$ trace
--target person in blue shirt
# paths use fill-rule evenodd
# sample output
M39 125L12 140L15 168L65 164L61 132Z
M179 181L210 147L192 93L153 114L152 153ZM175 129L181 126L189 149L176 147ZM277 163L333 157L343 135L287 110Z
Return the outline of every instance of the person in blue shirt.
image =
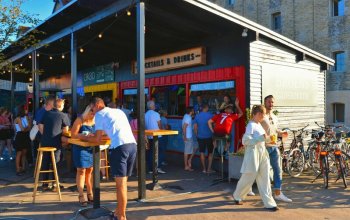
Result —
M196 136L197 136L199 147L200 153L200 157L203 170L202 172L205 173L210 173L214 172L211 169L212 161L213 143L212 136L213 134L208 125L208 120L209 120L213 117L212 113L208 112L209 108L208 104L202 104L201 109L202 107L202 111L198 114L196 116L194 120L194 131ZM205 155L206 149L208 152L208 167L206 170Z
M194 108L195 114L199 114L202 110L202 100L200 95L197 95L196 99L198 100L196 100L197 102L194 106Z

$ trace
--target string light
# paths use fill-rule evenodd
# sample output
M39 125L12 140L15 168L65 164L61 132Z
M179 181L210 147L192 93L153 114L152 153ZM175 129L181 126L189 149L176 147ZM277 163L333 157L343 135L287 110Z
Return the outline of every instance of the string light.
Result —
M51 56L48 58L51 60L54 58Z
M100 38L104 37L103 36L101 32L98 36Z
M32 82L32 77L31 78L30 76L29 81Z
M130 16L131 16L131 13L128 9L127 11L127 15Z
M63 53L61 57L63 59L65 59L65 55Z
M20 66L22 67L23 65L21 62Z
M17 67L15 69L17 72Z
M32 58L30 54L28 57L30 60Z
M82 54L84 51L84 50L81 46L80 51Z
M4 74L7 72L4 70L3 73Z
M37 56L38 57L41 55L38 53Z

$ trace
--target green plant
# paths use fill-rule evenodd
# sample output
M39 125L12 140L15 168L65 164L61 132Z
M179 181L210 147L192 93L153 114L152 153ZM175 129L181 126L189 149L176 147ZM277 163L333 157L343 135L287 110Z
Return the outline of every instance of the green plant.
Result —
M233 155L238 156L244 156L245 150L244 146L243 146L235 153L233 153Z
M245 111L245 124L247 125L249 122L251 118L251 109L250 108L246 108Z
M273 114L277 116L279 113L279 111L278 110L274 110L273 113Z

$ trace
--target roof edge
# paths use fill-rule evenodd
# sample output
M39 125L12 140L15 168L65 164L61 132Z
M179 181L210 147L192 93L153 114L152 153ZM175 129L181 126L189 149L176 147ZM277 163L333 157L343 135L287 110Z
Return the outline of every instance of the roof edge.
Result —
M271 39L281 43L289 47L304 53L309 56L320 61L330 65L334 65L335 61L332 59L320 53L284 36L265 27L257 23L235 13L207 0L184 0L184 1L201 8L216 14L222 17L232 21L244 27L254 31L267 37Z

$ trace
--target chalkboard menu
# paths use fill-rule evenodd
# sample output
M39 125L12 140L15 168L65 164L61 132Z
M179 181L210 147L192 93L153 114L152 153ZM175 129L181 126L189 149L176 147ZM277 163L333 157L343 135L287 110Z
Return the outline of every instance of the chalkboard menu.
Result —
M114 82L114 71L111 64L106 64L108 65L104 65L88 69L82 71L83 85L85 86L99 84L105 83Z

